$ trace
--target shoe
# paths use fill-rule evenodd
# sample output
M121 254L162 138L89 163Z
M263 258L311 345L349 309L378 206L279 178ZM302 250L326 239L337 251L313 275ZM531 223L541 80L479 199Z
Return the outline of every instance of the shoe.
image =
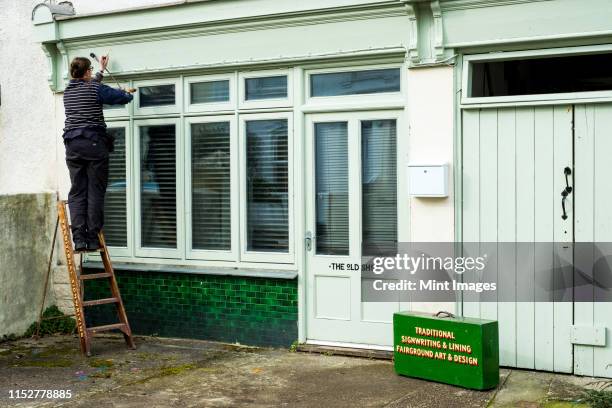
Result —
M84 251L88 249L88 246L86 242L82 241L75 241L74 246L75 252L77 252Z

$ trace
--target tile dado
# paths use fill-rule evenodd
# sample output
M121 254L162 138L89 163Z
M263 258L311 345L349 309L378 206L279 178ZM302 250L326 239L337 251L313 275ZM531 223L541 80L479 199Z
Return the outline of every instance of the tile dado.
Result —
M203 339L260 346L287 346L297 339L297 281L293 280L151 272L116 271L118 282L131 326L135 334ZM116 321L113 304L87 308L86 317L88 326L105 324ZM106 281L87 281L85 285L85 299L106 298L110 292Z

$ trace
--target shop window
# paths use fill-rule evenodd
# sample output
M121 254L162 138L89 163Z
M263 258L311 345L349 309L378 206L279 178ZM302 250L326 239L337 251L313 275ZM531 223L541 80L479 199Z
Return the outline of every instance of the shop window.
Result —
M362 231L363 255L373 255L396 250L397 238L397 182L396 159L396 120L370 120L361 122L361 136L362 144L361 148L362 172Z
M316 254L339 255L349 255L349 209L348 186L348 122L315 123L315 169L316 209Z
M105 198L105 203L104 210L105 216L104 233L107 244L114 247L128 247L127 220L127 191L128 183L126 163L126 127L108 127L107 134L115 139L114 144L114 151L110 154L109 161L109 172L107 192Z
M470 65L470 74L469 97L479 98L527 95L606 91L612 90L612 53L598 54L561 56L493 61L472 61Z
M250 101L254 100L273 99L283 99L288 97L287 80L287 76L284 75L280 76L261 77L253 78L245 78L245 100Z
M192 248L202 250L231 250L231 203L230 122L191 123L191 168Z
M143 108L146 107L152 107L172 105L176 104L175 89L175 84L169 84L167 85L143 86L138 89L139 95L139 107Z
M321 97L383 93L396 92L400 92L400 69L378 69L376 70L353 71L313 74L310 77L310 96L315 97Z
M230 102L230 80L220 80L216 81L194 82L190 83L190 104L206 104L224 102Z
M255 120L246 122L246 199L247 227L246 246L248 251L289 253L289 200L288 135L288 122L285 118L272 120Z
M177 248L177 218L176 199L177 191L176 168L176 125L162 125L140 126L140 205L141 227L141 246L149 248Z

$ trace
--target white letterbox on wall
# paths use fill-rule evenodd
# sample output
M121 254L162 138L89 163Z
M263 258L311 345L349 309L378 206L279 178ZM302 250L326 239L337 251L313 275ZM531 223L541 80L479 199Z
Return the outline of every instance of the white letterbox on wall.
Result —
M414 197L448 197L448 164L413 164L411 163L407 165L409 194Z

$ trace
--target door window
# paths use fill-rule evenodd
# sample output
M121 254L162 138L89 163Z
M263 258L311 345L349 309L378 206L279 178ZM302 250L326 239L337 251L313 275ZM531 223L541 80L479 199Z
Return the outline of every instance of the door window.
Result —
M315 235L316 249L317 254L340 255L349 255L349 208L348 185L349 181L348 172L348 122L331 122L329 123L315 123L315 130L315 206L316 222L315 227L316 231Z
M390 251L394 253L397 241L397 182L396 159L396 120L369 120L361 122L361 143L362 217L362 235L363 255L372 255Z

